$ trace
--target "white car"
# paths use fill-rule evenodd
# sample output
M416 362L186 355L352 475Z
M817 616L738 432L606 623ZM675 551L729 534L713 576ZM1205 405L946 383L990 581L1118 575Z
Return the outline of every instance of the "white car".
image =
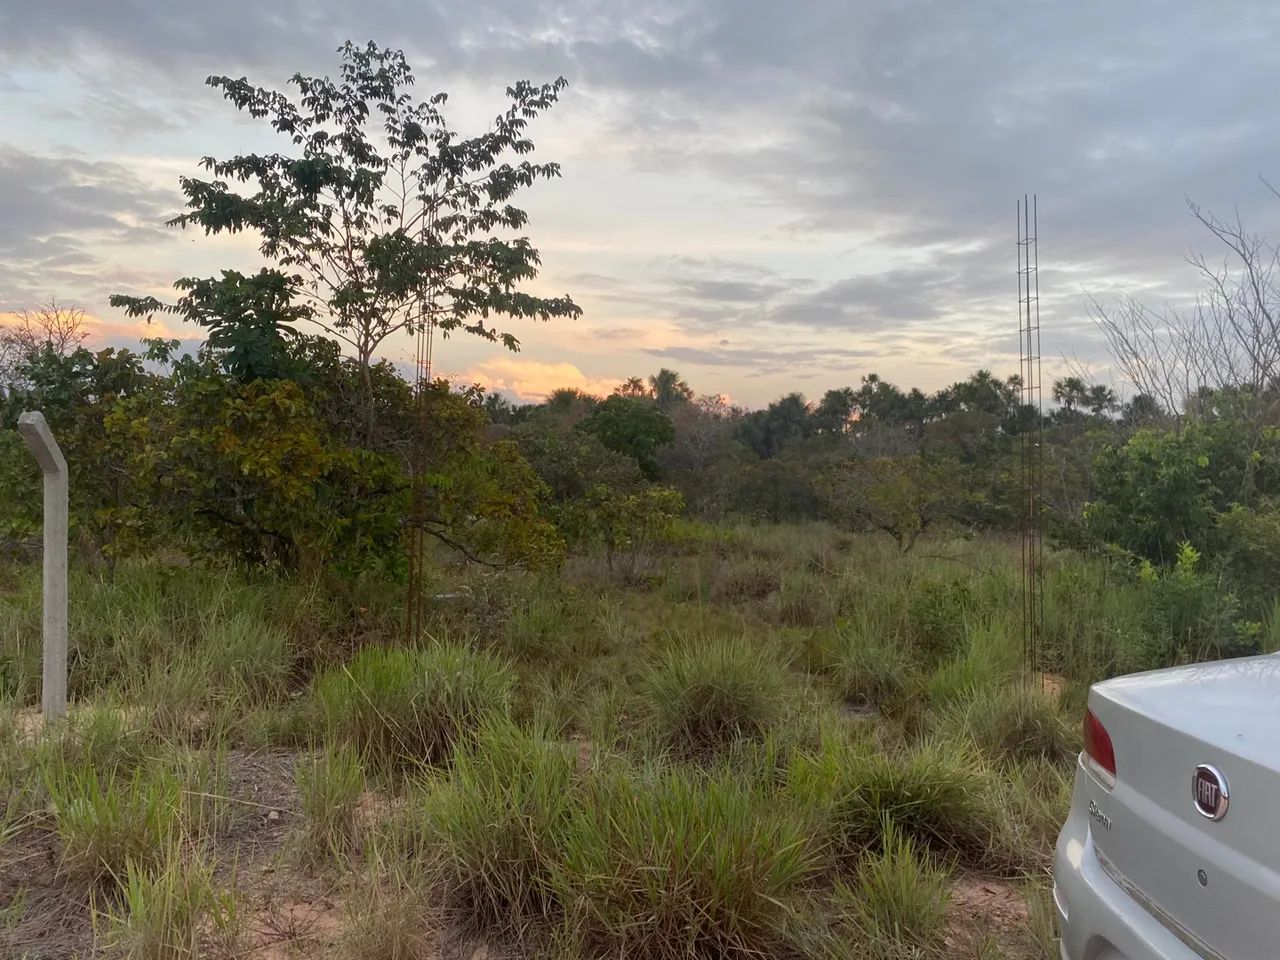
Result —
M1280 959L1280 656L1261 656L1157 671L1109 680L1092 688L1070 814L1058 840L1054 868L1054 895L1064 960L1272 960Z

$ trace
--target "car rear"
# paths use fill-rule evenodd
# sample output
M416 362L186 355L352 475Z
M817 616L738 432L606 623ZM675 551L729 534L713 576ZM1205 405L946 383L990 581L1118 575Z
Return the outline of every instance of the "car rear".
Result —
M1258 657L1140 674L1101 683L1092 689L1070 816L1059 838L1054 870L1056 904L1062 935L1063 956L1072 960L1137 960L1203 957L1212 960L1275 960L1280 954L1280 832L1274 828L1280 796L1280 658Z

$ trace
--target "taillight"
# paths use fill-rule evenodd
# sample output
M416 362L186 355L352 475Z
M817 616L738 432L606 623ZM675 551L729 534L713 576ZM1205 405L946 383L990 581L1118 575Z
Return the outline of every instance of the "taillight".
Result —
M1113 745L1109 734L1092 710L1088 710L1085 715L1083 731L1084 753L1088 766L1108 790L1115 785L1117 772Z

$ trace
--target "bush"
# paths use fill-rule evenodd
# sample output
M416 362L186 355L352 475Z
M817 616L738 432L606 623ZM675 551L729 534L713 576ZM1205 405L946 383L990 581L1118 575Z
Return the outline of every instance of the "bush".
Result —
M660 742L685 757L700 757L716 752L740 738L758 739L781 714L785 701L785 666L745 640L713 639L701 642L683 641L673 649L650 671L644 682L646 703Z
M880 851L865 854L853 886L838 881L835 890L835 899L843 920L850 925L869 956L889 960L926 955L941 955L948 899L948 873L917 848L911 838L902 834L889 818L881 827L882 842Z
M417 802L421 813L421 830L424 841L437 855L449 898L478 923L516 933L530 920L548 918L557 906L550 879L565 825L572 808L576 756L562 743L549 742L502 720L482 726L473 743L460 747L448 777L431 784Z
M1184 542L1178 548L1177 559L1172 569L1161 570L1145 560L1139 570L1139 582L1148 602L1146 626L1153 643L1148 655L1155 658L1150 667L1202 661L1257 652L1256 627L1240 622L1238 604L1233 594L1224 590L1218 578L1202 572L1200 568L1201 555L1190 543Z
M801 825L770 798L751 791L731 778L702 779L670 771L650 781L632 772L599 773L591 782L566 831L556 885L573 927L603 956L657 960L697 957L731 958L778 955L791 904L816 868L815 854Z
M350 854L357 844L358 805L365 786L364 774L357 756L349 746L327 747L320 756L297 763L295 777L305 828L303 851L305 859L315 865L332 858L342 858Z
M391 771L415 764L437 764L447 759L455 743L469 736L488 717L508 712L516 679L506 661L449 642L418 649L366 648L350 664L334 668L317 677L314 688L325 726L333 736L352 745L367 761Z

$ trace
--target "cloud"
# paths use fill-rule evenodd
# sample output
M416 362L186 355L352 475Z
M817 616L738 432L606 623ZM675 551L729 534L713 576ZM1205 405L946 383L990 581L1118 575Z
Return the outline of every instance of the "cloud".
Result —
M200 85L206 73L242 73L276 86L294 71L333 73L338 42L369 37L406 48L416 66L420 91L452 90L456 104L482 119L500 86L518 77L569 76L569 98L540 126L567 155L566 179L533 222L532 240L554 227L560 249L544 248L545 278L583 297L604 370L618 351L671 350L714 370L743 399L734 379L758 375L757 357L814 350L811 369L824 370L823 353L851 364L904 357L942 377L974 362L997 366L1015 352L1013 202L1023 190L1040 192L1043 313L1048 353L1100 355L1085 313L1085 289L1111 296L1135 289L1158 301L1185 299L1197 281L1180 259L1189 247L1207 244L1180 206L1185 195L1223 211L1240 202L1251 226L1280 228L1280 206L1254 178L1275 169L1280 130L1272 121L1280 6L1256 0L1220 5L1085 0L1075 3L831 0L785 5L768 0L481 0L468 4L333 0L155 4L60 0L54 4L0 4L0 98L27 111L6 137L37 127L45 138L27 155L88 164L74 171L16 170L0 154L0 309L70 287L102 292L112 273L154 271L138 253L154 239L142 226L173 210L122 163L62 151L58 133L101 136L104 151L140 158L144 132L169 159L257 144L261 133ZM578 376L596 377L588 361L575 354ZM548 346L584 335L548 331Z
M596 378L588 376L570 362L546 362L514 357L500 357L478 363L450 378L459 382L480 384L490 391L499 391L525 402L539 402L556 389L573 388L597 395L608 395L621 381L617 378Z
M40 155L0 145L0 300L0 310L23 309L54 296L104 299L119 266L106 252L113 248L135 249L164 240L162 220L176 206L173 193L148 186L120 164L74 156Z

